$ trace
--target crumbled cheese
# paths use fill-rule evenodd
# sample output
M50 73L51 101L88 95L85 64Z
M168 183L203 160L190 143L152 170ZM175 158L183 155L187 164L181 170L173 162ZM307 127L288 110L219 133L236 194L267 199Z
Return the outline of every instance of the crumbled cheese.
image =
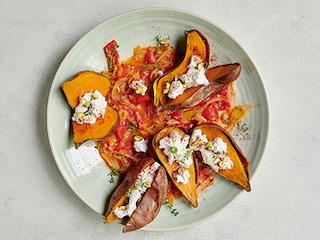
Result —
M206 135L202 134L202 133L201 129L197 129L193 131L191 136L190 139L190 148L195 151L200 149L204 147L204 146L208 141L206 137Z
M174 99L176 98L184 92L184 90L185 90L183 85L181 81L177 80L174 80L171 84L169 88L168 95L169 98Z
M165 73L161 70L159 70L158 73L159 76L161 76Z
M222 152L226 153L227 151L227 143L223 141L220 137L216 137L218 138L215 138L211 147L209 148L214 152L219 152L224 153Z
M179 183L180 182L184 184L187 184L189 180L190 176L190 175L189 171L181 167L182 168L180 168L172 175L177 179L175 180Z
M186 134L185 134L183 138L182 137L177 131L171 131L173 132L169 135L171 136L166 136L160 140L159 144L160 144L159 148L164 150L164 154L169 157L168 158L169 163L171 166L175 160L177 162L183 167L189 168L193 161L192 162L191 154L191 150L187 148L187 146L189 142L190 136Z
M146 153L147 152L148 146L147 145L148 141L142 138L138 140L135 139L134 144L133 146L136 152L142 152Z
M85 93L81 98L80 96L80 101L79 105L75 108L75 111L72 117L72 120L75 121L79 124L94 124L98 118L103 117L104 117L107 104L105 97L97 90L93 91L95 92Z
M131 89L135 90L136 94L142 94L140 95L144 96L147 90L147 85L146 87L143 81L144 80L139 79L140 80L133 80L129 86Z
M144 169L139 175L134 187L127 192L128 201L127 205L118 207L114 210L114 214L119 218L122 218L128 216L130 217L135 210L137 206L137 203L142 196L147 190L150 187L154 180L156 170L160 167L159 163L156 162Z
M188 70L186 73L179 76L175 77L174 81L170 84L170 86L168 90L168 97L172 99L176 99L179 95L183 94L184 91L189 88L194 87L201 85L208 85L209 83L208 79L206 77L205 72L206 68L203 68L203 63L200 57L196 55L193 55L188 66Z
M199 128L192 133L190 140L190 148L195 151L200 151L202 158L203 162L211 167L214 171L218 172L221 169L232 169L234 164L232 160L227 155L227 143L223 141L223 139L219 137L216 138L212 141L208 141L205 134L202 134L202 132Z

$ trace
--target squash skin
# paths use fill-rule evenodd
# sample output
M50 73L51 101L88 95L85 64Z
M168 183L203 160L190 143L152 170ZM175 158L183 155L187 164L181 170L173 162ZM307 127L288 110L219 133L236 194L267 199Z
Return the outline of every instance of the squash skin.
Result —
M158 158L166 170L169 176L176 187L180 190L183 195L190 203L193 207L198 207L197 184L196 173L194 161L188 169L190 176L188 183L186 184L181 183L176 181L176 180L173 176L173 174L179 166L178 162L173 162L172 166L168 163L168 158L159 147L159 143L161 139L165 137L170 135L172 131L176 131L182 136L186 135L184 131L178 128L174 127L169 127L162 129L153 139L152 145L154 150L157 155Z
M93 92L97 89L103 96L107 96L111 86L110 80L102 74L91 71L81 71L76 74L70 79L63 83L61 87L66 97L68 103L73 110L78 106L80 97L89 92ZM75 147L78 148L83 143L88 140L98 141L103 139L115 129L120 119L118 112L113 108L107 105L106 109L105 114L103 118L98 118L94 124L79 124L74 121L72 121L74 140Z
M155 80L153 85L154 101L154 105L157 107L165 105L174 105L182 102L198 90L201 86L190 88L186 90L183 94L177 97L173 103L171 102L174 100L169 99L163 92L165 87L167 79L172 80L175 76L183 74L187 72L187 68L193 55L197 55L204 61L205 65L204 67L207 68L209 62L210 54L210 46L207 40L203 34L197 30L189 30L185 31L186 45L186 51L182 61L179 65L167 73Z
M245 190L249 192L251 190L249 178L250 178L249 171L249 162L243 153L230 134L224 129L218 125L214 124L203 124L194 128L193 131L197 129L201 129L203 135L204 133L208 140L213 140L217 137L223 138L223 141L227 143L227 147L228 155L232 161L233 161L234 165L232 169L221 169L216 173L221 176L233 182L238 185ZM201 154L195 154L195 157L199 158Z

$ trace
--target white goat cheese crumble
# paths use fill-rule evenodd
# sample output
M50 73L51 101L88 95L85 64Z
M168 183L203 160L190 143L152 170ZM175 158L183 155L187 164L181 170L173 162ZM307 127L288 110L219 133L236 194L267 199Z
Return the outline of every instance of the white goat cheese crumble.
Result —
M140 95L144 96L147 90L147 85L146 87L143 81L144 80L139 79L140 80L133 80L129 86L131 89L135 90L136 94L142 94Z
M97 90L93 91L95 92L85 93L81 98L80 96L80 101L78 105L75 109L75 111L72 117L72 120L77 122L79 124L94 124L98 118L103 117L104 117L106 108L107 106L107 102L104 96Z
M221 169L232 169L234 165L233 161L227 155L227 143L223 141L223 139L219 137L216 138L212 141L207 140L206 134L202 134L202 132L199 128L192 133L190 143L191 149L195 151L197 150L201 152L203 162L211 167L214 171L218 172Z
M205 73L206 69L203 67L203 63L201 58L197 55L193 55L188 66L188 69L186 73L179 76L176 76L173 82L167 87L170 89L165 89L165 92L167 92L170 99L174 99L178 97L179 95L183 94L184 91L189 88L194 87L201 85L208 85L209 83L208 79L206 77Z
M189 143L190 136L186 134L185 134L183 138L182 137L177 131L172 131L170 135L171 136L166 136L160 140L159 145L160 143L159 148L163 150L164 154L168 157L168 161L171 166L173 162L177 162L180 166L178 170L174 175L174 176L177 180L177 182L181 182L185 184L187 183L190 177L190 172L186 169L189 168L193 162L192 159L192 150L188 148L187 147Z
M142 138L138 137L135 137L134 141L134 145L133 146L136 152L142 152L146 153L148 149L148 144L147 146L148 141L144 139L141 137Z

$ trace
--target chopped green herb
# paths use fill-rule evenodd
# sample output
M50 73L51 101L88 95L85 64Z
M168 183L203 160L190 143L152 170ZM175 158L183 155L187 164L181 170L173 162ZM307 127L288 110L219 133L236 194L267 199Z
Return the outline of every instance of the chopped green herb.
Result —
M109 183L114 183L115 181L115 177L118 176L119 176L119 174L120 170L117 170L113 168L108 174L109 177L110 175Z
M195 147L201 143L201 139L199 138L190 146Z
M245 132L249 130L249 126L245 123L244 122L241 126L240 123L237 123L237 124L242 132Z
M141 141L143 138L141 136L137 135L135 135L134 138L135 141Z
M213 144L213 142L212 141L208 141L206 144L206 146L208 149L212 148Z
M137 95L138 94L143 94L145 92L143 86L139 86L137 90L135 91Z
M163 203L163 205L167 206L168 208L174 216L177 216L179 213L177 209L173 207L173 205L167 200L169 199L165 199Z
M161 45L165 45L167 42L167 40L162 38L160 37L162 36L156 36L156 38L157 42Z

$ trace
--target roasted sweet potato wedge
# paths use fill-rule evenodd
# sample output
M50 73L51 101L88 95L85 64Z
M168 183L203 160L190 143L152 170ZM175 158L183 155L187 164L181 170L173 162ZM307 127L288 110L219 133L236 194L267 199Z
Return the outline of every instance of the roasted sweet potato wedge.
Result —
M235 142L230 134L226 130L219 126L214 124L204 124L200 125L193 129L193 131L197 130L201 130L201 131L206 137L211 146L214 141L219 137L226 145L226 152L224 153L232 162L232 166L229 168L221 168L223 161L219 161L217 157L213 162L215 171L221 176L237 184L241 187L247 191L251 190L249 179L249 162L248 160ZM203 161L205 157L203 154L196 154L195 157L201 157ZM219 155L218 150L213 150L212 154ZM218 149L219 147L212 146L214 149Z
M161 130L153 139L153 147L158 157L162 164L165 168L172 181L177 188L181 191L183 195L190 203L193 207L197 207L198 205L196 178L195 166L193 160L192 153L187 149L177 147L182 142L187 141L186 146L189 140L184 136L188 136L184 131L178 128L174 127L168 127ZM177 173L179 176L181 168L183 168L183 171L188 171L189 178L186 182L182 182L178 180ZM167 149L163 149L162 142L168 139L173 139L172 143L169 142L167 146L166 145ZM166 153L166 151L171 151L176 159L172 162L170 162L170 157ZM190 166L186 166L182 167L181 162L185 163L190 160ZM174 133L177 133L176 136L181 136L180 140L175 139ZM185 156L190 155L190 159L186 160Z
M158 214L161 208L163 202L165 198L167 190L167 185L168 185L166 172L163 167L160 167L150 188L145 194L142 199L137 208L132 215L128 220L124 227L123 232L127 232L136 230L141 228L154 220Z
M145 158L135 164L131 170L126 175L124 179L112 195L105 214L105 223L108 223L117 220L121 218L125 219L125 225L123 232L133 231L141 228L155 219L159 212L166 195L168 186L168 181L166 173L163 167L152 158ZM141 195L136 195L138 191ZM135 200L136 196L140 197ZM151 177L147 174L153 175Z

